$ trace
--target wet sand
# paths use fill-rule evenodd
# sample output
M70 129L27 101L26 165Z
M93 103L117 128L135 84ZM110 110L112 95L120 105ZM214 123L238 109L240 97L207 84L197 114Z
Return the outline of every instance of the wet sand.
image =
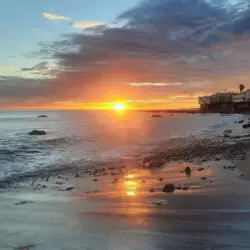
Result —
M0 193L1 201L0 208L0 249L98 249L102 250L113 249L250 249L250 227L249 223L250 215L250 197L249 182L246 178L250 172L246 165L248 158L244 160L237 160L233 161L225 160L207 161L202 163L180 162L169 162L157 168L151 169L139 169L129 164L118 168L110 167L111 168L85 170L77 175L70 173L58 176L53 176L48 179L41 178L23 183L19 183L19 188L4 190ZM177 190L173 193L162 193L163 186L170 183L179 186L186 187L187 190ZM186 166L190 166L192 171L191 176L187 176L183 171Z

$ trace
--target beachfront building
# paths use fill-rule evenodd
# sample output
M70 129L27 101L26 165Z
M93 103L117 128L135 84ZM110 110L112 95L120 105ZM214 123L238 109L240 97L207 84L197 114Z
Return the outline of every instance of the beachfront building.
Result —
M226 93L218 93L208 96L199 97L198 99L199 105L200 103L200 108L202 112L226 112L226 113L235 111L234 110L233 101L234 93L228 92L224 92Z
M239 93L234 95L233 99L234 107L236 112L249 111L250 111L250 90L246 90L245 92Z
M238 112L250 112L250 89L246 90L246 91L239 93L226 92L224 93L218 93L208 96L199 97L198 100L199 105L200 103L200 108L202 112L219 112L223 113Z

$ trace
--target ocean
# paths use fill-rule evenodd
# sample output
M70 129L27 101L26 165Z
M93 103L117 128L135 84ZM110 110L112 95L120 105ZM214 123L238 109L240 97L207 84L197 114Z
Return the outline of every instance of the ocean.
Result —
M235 121L241 119L242 115L196 114L172 114L162 113L162 118L152 118L152 113L147 112L131 111L118 112L116 111L0 111L0 180L8 177L23 175L44 169L49 169L74 166L83 167L90 165L92 163L101 163L125 159L133 159L146 152L148 152L162 142L166 142L171 139L175 138L202 137L214 135L222 135L224 130L232 127ZM43 136L31 136L27 133L35 129L40 130L45 130L47 134ZM39 118L38 115L47 115L47 118Z

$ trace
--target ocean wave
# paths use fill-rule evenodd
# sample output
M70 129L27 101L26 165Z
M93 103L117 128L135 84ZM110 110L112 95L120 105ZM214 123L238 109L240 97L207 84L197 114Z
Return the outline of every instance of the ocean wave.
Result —
M22 149L22 147L21 147L17 149L0 149L0 157L2 158L4 156L10 156L24 154L33 154L40 153L40 151L35 149Z
M66 137L52 138L44 140L39 141L39 143L41 143L53 146L57 146L63 144L73 144L80 143L84 140L81 138L76 136L72 136L70 137Z

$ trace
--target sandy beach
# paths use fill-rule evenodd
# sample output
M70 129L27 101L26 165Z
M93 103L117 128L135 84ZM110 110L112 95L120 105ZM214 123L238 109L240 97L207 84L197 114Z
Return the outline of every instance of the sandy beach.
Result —
M250 203L249 177L250 173L247 163L250 159L245 147L241 147L244 140L235 145L230 157L225 156L226 150L232 150L231 144L221 144L222 149L215 155L204 150L198 158L195 153L189 156L189 161L174 160L168 159L159 166L150 168L148 162L158 157L159 153L146 157L137 164L129 162L118 166L109 165L87 169L66 171L46 176L29 178L17 183L10 183L0 190L1 205L0 249L101 249L229 249L250 249L249 233ZM176 187L174 193L165 193L161 191L166 184L172 184ZM188 165L191 170L191 176L186 175L184 170ZM161 152L162 158L167 158L167 152ZM220 147L215 142L214 147ZM241 154L235 154L240 150Z

